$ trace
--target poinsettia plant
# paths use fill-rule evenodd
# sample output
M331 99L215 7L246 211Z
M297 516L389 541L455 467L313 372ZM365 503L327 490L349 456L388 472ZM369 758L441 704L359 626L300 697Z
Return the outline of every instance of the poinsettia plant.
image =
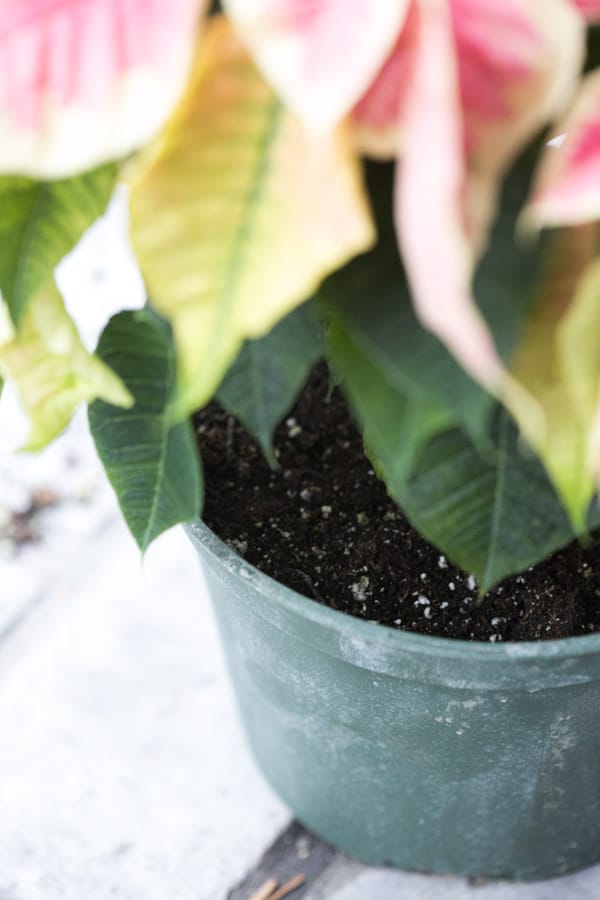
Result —
M600 44L594 24L600 21L600 0L224 0L219 11L199 0L7 0L0 7L0 373L13 382L32 424L27 449L39 449L63 430L78 403L89 402L93 436L128 523L142 550L168 526L194 518L202 504L202 473L189 416L215 396L252 431L273 464L272 436L318 358L326 357L364 434L366 450L393 498L420 531L478 578L482 591L600 523L594 497L600 478L600 68ZM95 354L87 353L54 282L54 268L104 210L118 181L128 185L131 240L150 297L144 310L120 312L108 322Z

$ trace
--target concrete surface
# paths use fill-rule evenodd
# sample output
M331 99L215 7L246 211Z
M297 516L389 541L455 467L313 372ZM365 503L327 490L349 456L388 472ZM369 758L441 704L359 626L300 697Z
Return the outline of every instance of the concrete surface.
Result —
M144 566L113 505L107 519L102 486L85 500L88 529L78 530L82 501L44 512L40 543L23 547L0 564L0 597L24 570L38 588L25 593L20 617L14 617L0 644L0 895L3 900L146 900L222 898L230 884L243 874L289 817L251 764L238 728L201 576L193 553L182 531L170 532L149 552Z
M39 457L0 457L0 900L225 900L229 893L242 899L266 875L302 866L307 844L275 839L290 823L290 815L253 766L239 728L208 601L192 548L181 530L170 531L151 548L143 566L96 461L83 416L56 445ZM290 896L310 900L596 900L600 897L600 867L558 880L528 885L493 884L473 885L464 880L369 869L323 848L309 883ZM119 302L114 286L128 284L131 306L140 302L135 273L121 247L122 218L118 212L88 238L66 280L79 302L94 300L94 310L81 324L91 345L104 320ZM9 391L0 404L0 445L8 446L23 426Z

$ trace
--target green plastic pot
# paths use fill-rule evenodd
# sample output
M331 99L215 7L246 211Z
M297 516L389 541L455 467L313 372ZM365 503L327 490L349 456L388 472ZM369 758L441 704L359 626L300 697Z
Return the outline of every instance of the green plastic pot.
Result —
M186 528L200 555L214 605L241 715L254 756L270 783L304 825L341 849L370 864L388 864L409 870L529 879L553 876L600 861L600 634L538 643L484 644L420 636L363 621L321 605L286 588L247 564L199 521Z

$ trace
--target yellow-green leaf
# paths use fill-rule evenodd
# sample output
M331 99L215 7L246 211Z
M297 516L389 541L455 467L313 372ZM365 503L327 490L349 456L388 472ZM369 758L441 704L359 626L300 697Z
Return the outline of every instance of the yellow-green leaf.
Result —
M520 414L518 405L512 406L524 434L541 457L576 528L584 528L587 509L595 490L591 454L591 435L598 399L598 386L600 378L600 263L590 264L596 252L597 226L591 225L561 230L555 237L549 267L511 366L512 374L540 405L544 415L543 430L528 415Z
M347 145L344 129L315 140L306 136L299 122L285 109L259 73L227 21L217 16L209 25L201 43L189 87L162 140L139 164L141 170L134 174L131 201L132 238L154 306L172 323L178 353L179 385L175 411L180 415L202 405L213 393L245 338L258 338L314 291L324 276L373 243L374 233L359 177L358 163Z
M585 450L587 470L595 482L596 488L600 487L600 440L599 425L600 379L600 258L597 258L587 269L579 283L576 296L571 309L565 317L558 334L558 350L565 381L572 401L571 415L578 417L585 425Z
M127 406L132 402L131 396L118 377L103 363L86 350L56 288L52 285L32 298L22 319L18 332L14 331L5 305L0 305L0 374L14 381L22 404L31 421L30 435L25 449L38 450L57 436L68 423L75 408L81 402L101 398L116 405Z
M117 173L115 165L110 164L75 177L46 182L23 177L2 176L0 182L0 288L7 303L13 321L18 324L31 297L50 280L57 265L79 240L84 232L104 211L112 193Z

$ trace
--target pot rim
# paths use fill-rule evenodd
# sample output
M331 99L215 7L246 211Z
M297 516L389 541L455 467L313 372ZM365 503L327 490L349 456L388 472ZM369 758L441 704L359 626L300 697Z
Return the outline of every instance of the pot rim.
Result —
M388 650L396 647L398 651L453 659L466 658L492 662L529 659L544 660L591 656L600 653L600 632L564 638L534 641L492 642L472 641L428 635L402 630L356 617L318 602L285 586L246 561L214 533L199 517L183 527L196 539L200 541L212 557L231 572L248 581L262 597L303 618L350 638L360 637L370 643L384 639Z

